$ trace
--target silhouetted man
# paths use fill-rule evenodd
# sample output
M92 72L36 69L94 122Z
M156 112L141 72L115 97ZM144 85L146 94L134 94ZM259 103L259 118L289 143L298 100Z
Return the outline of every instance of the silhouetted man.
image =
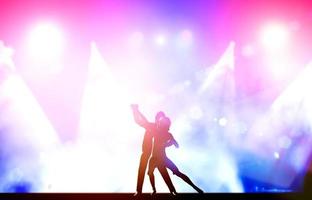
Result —
M153 190L153 193L156 193L155 183L154 179L154 175L153 173L156 167L160 170L163 170L164 168L168 168L172 171L174 175L176 175L182 179L191 186L199 193L203 193L203 191L194 184L186 175L179 171L179 170L175 164L168 158L165 151L166 148L174 144L177 149L179 146L177 142L174 138L172 134L168 132L171 124L170 119L167 117L162 117L157 124L157 131L155 135L154 133L154 144L153 149L152 156L149 161L149 166L148 173Z
M134 118L136 123L142 127L145 128L145 132L142 147L142 152L138 171L137 186L137 193L134 195L138 195L142 193L142 188L144 180L145 174L146 169L148 161L151 155L152 148L153 142L153 136L157 130L156 129L156 123L163 117L166 115L162 112L158 112L155 117L155 123L148 122L147 120L139 110L137 105L135 104L131 105L131 106L133 113ZM159 168L159 170L169 189L171 193L176 194L175 189L172 183L169 175L166 169L167 168Z

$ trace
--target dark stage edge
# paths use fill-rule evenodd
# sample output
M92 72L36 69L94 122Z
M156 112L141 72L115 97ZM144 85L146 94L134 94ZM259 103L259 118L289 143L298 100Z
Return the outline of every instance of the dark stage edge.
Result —
M213 200L224 199L259 199L263 200L272 199L277 199L296 200L307 199L312 200L312 195L303 193L207 193L203 194L187 193L180 193L176 196L173 196L168 193L159 193L152 197L149 193L144 193L137 197L133 197L134 193L22 193L2 193L0 195L0 199L24 199L22 200L31 199L37 199L54 200L69 199L75 200L77 199L90 200L113 199L120 200L151 199L155 200L170 199L209 199Z

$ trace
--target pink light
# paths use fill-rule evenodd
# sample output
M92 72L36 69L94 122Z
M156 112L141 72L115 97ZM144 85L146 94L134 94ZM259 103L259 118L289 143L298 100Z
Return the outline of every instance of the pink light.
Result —
M134 32L130 37L129 41L131 46L135 48L138 48L142 46L144 41L144 36L142 32L136 31L138 32Z

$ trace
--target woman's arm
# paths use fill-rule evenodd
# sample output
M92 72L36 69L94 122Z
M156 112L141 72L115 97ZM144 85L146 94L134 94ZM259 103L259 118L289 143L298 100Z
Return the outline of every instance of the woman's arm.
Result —
M170 138L169 139L166 145L166 147L168 147L172 145L173 145L177 148L179 148L179 144L177 142L174 138L172 134L169 133Z

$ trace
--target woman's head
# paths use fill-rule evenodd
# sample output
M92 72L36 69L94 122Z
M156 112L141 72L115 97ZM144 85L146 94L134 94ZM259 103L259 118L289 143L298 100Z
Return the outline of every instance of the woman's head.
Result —
M167 131L169 130L171 125L171 120L167 117L165 116L161 118L158 123L158 128L162 130Z

